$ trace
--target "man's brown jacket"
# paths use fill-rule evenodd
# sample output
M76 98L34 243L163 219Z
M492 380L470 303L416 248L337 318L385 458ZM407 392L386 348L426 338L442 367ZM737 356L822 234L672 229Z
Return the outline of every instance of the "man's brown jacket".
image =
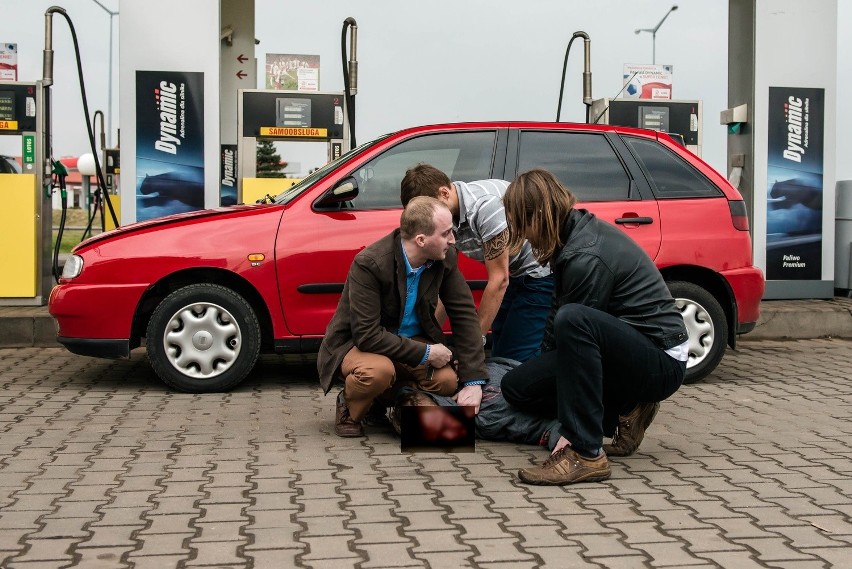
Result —
M400 327L406 293L406 271L399 228L387 236L367 247L356 256L351 267L336 311L327 329L319 351L317 366L321 385L327 394L336 378L341 379L339 367L348 351L354 346L365 352L385 355L391 360L413 366L420 364L427 346L422 342L399 336L395 332ZM415 309L425 336L433 343L449 343L434 317L438 297L443 302L453 330L453 351L459 363L458 374L460 382L487 378L480 328L471 291L458 267L457 251L452 246L443 261L435 261L421 273Z

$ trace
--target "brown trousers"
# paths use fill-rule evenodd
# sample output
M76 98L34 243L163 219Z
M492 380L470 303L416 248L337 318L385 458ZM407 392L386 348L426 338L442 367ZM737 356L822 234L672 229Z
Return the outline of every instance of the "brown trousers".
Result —
M361 351L354 346L346 355L341 363L340 370L345 382L344 394L352 419L356 421L363 419L375 399L382 398L382 404L392 405L395 392L404 385L412 385L421 390L446 396L453 395L457 389L458 377L454 369L448 365L442 368L436 369L423 365L413 367L393 361L385 356Z

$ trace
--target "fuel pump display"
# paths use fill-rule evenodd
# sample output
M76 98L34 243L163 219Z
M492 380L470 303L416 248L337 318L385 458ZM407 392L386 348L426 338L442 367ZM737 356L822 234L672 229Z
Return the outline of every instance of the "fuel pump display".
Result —
M15 112L15 93L12 91L0 91L0 129L5 130L17 130L17 116Z
M0 130L5 134L17 134L23 131L36 131L36 88L35 84L4 84L0 91Z
M37 124L37 94L39 87L34 83L6 83L0 89L0 135L17 135L22 137L23 172L34 173L35 167L35 136L38 131Z

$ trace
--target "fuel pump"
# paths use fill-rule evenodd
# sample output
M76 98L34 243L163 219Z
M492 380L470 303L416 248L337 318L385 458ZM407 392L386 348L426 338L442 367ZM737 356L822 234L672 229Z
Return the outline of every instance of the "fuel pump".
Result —
M268 194L275 196L295 181L286 181L281 178L256 178L256 152L258 140L309 142L326 142L328 146L327 161L337 159L349 150L349 134L344 93L325 93L278 90L256 90L240 89L238 93L238 203L252 203Z
M328 161L333 161L355 146L355 111L354 98L357 92L357 24L351 16L344 21L341 42L344 83L344 92L306 92L282 90L261 90L239 89L238 94L238 175L238 202L251 203L270 195L276 195L286 188L286 181L280 178L256 178L256 152L258 140L309 142L326 142L328 146ZM346 55L346 40L347 30L351 30L349 61Z
M50 257L52 230L52 214L50 168L47 158L47 91L42 81L32 82L5 82L0 85L0 136L18 136L21 141L22 168L20 173L0 174L0 222L5 234L13 236L0 250L0 266L4 267L0 285L0 305L45 305L52 283Z
M15 238L8 246L0 247L0 266L4 266L4 276L0 281L0 305L42 305L46 303L52 284L51 273L57 278L59 239L55 249L51 249L53 215L52 204L53 176L64 193L64 177L67 173L58 162L51 159L51 119L50 88L53 84L52 20L54 13L62 16L68 23L74 44L82 99L91 146L94 152L94 135L88 119L89 114L76 33L72 22L63 8L53 5L45 13L45 45L43 55L43 79L35 82L11 82L0 84L0 136L20 136L22 145L22 173L0 174L0 198L4 206L0 209L0 224ZM105 187L99 163L97 169L101 188ZM117 227L115 214L107 200L112 219Z

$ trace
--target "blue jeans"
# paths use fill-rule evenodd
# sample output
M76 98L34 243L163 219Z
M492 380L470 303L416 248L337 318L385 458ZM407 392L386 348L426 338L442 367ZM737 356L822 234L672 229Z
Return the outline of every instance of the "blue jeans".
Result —
M552 274L545 277L535 278L530 276L510 277L509 283L499 310L492 324L492 337L491 356L511 359L523 362L538 355L544 334L544 330L551 308L554 285L554 278Z

